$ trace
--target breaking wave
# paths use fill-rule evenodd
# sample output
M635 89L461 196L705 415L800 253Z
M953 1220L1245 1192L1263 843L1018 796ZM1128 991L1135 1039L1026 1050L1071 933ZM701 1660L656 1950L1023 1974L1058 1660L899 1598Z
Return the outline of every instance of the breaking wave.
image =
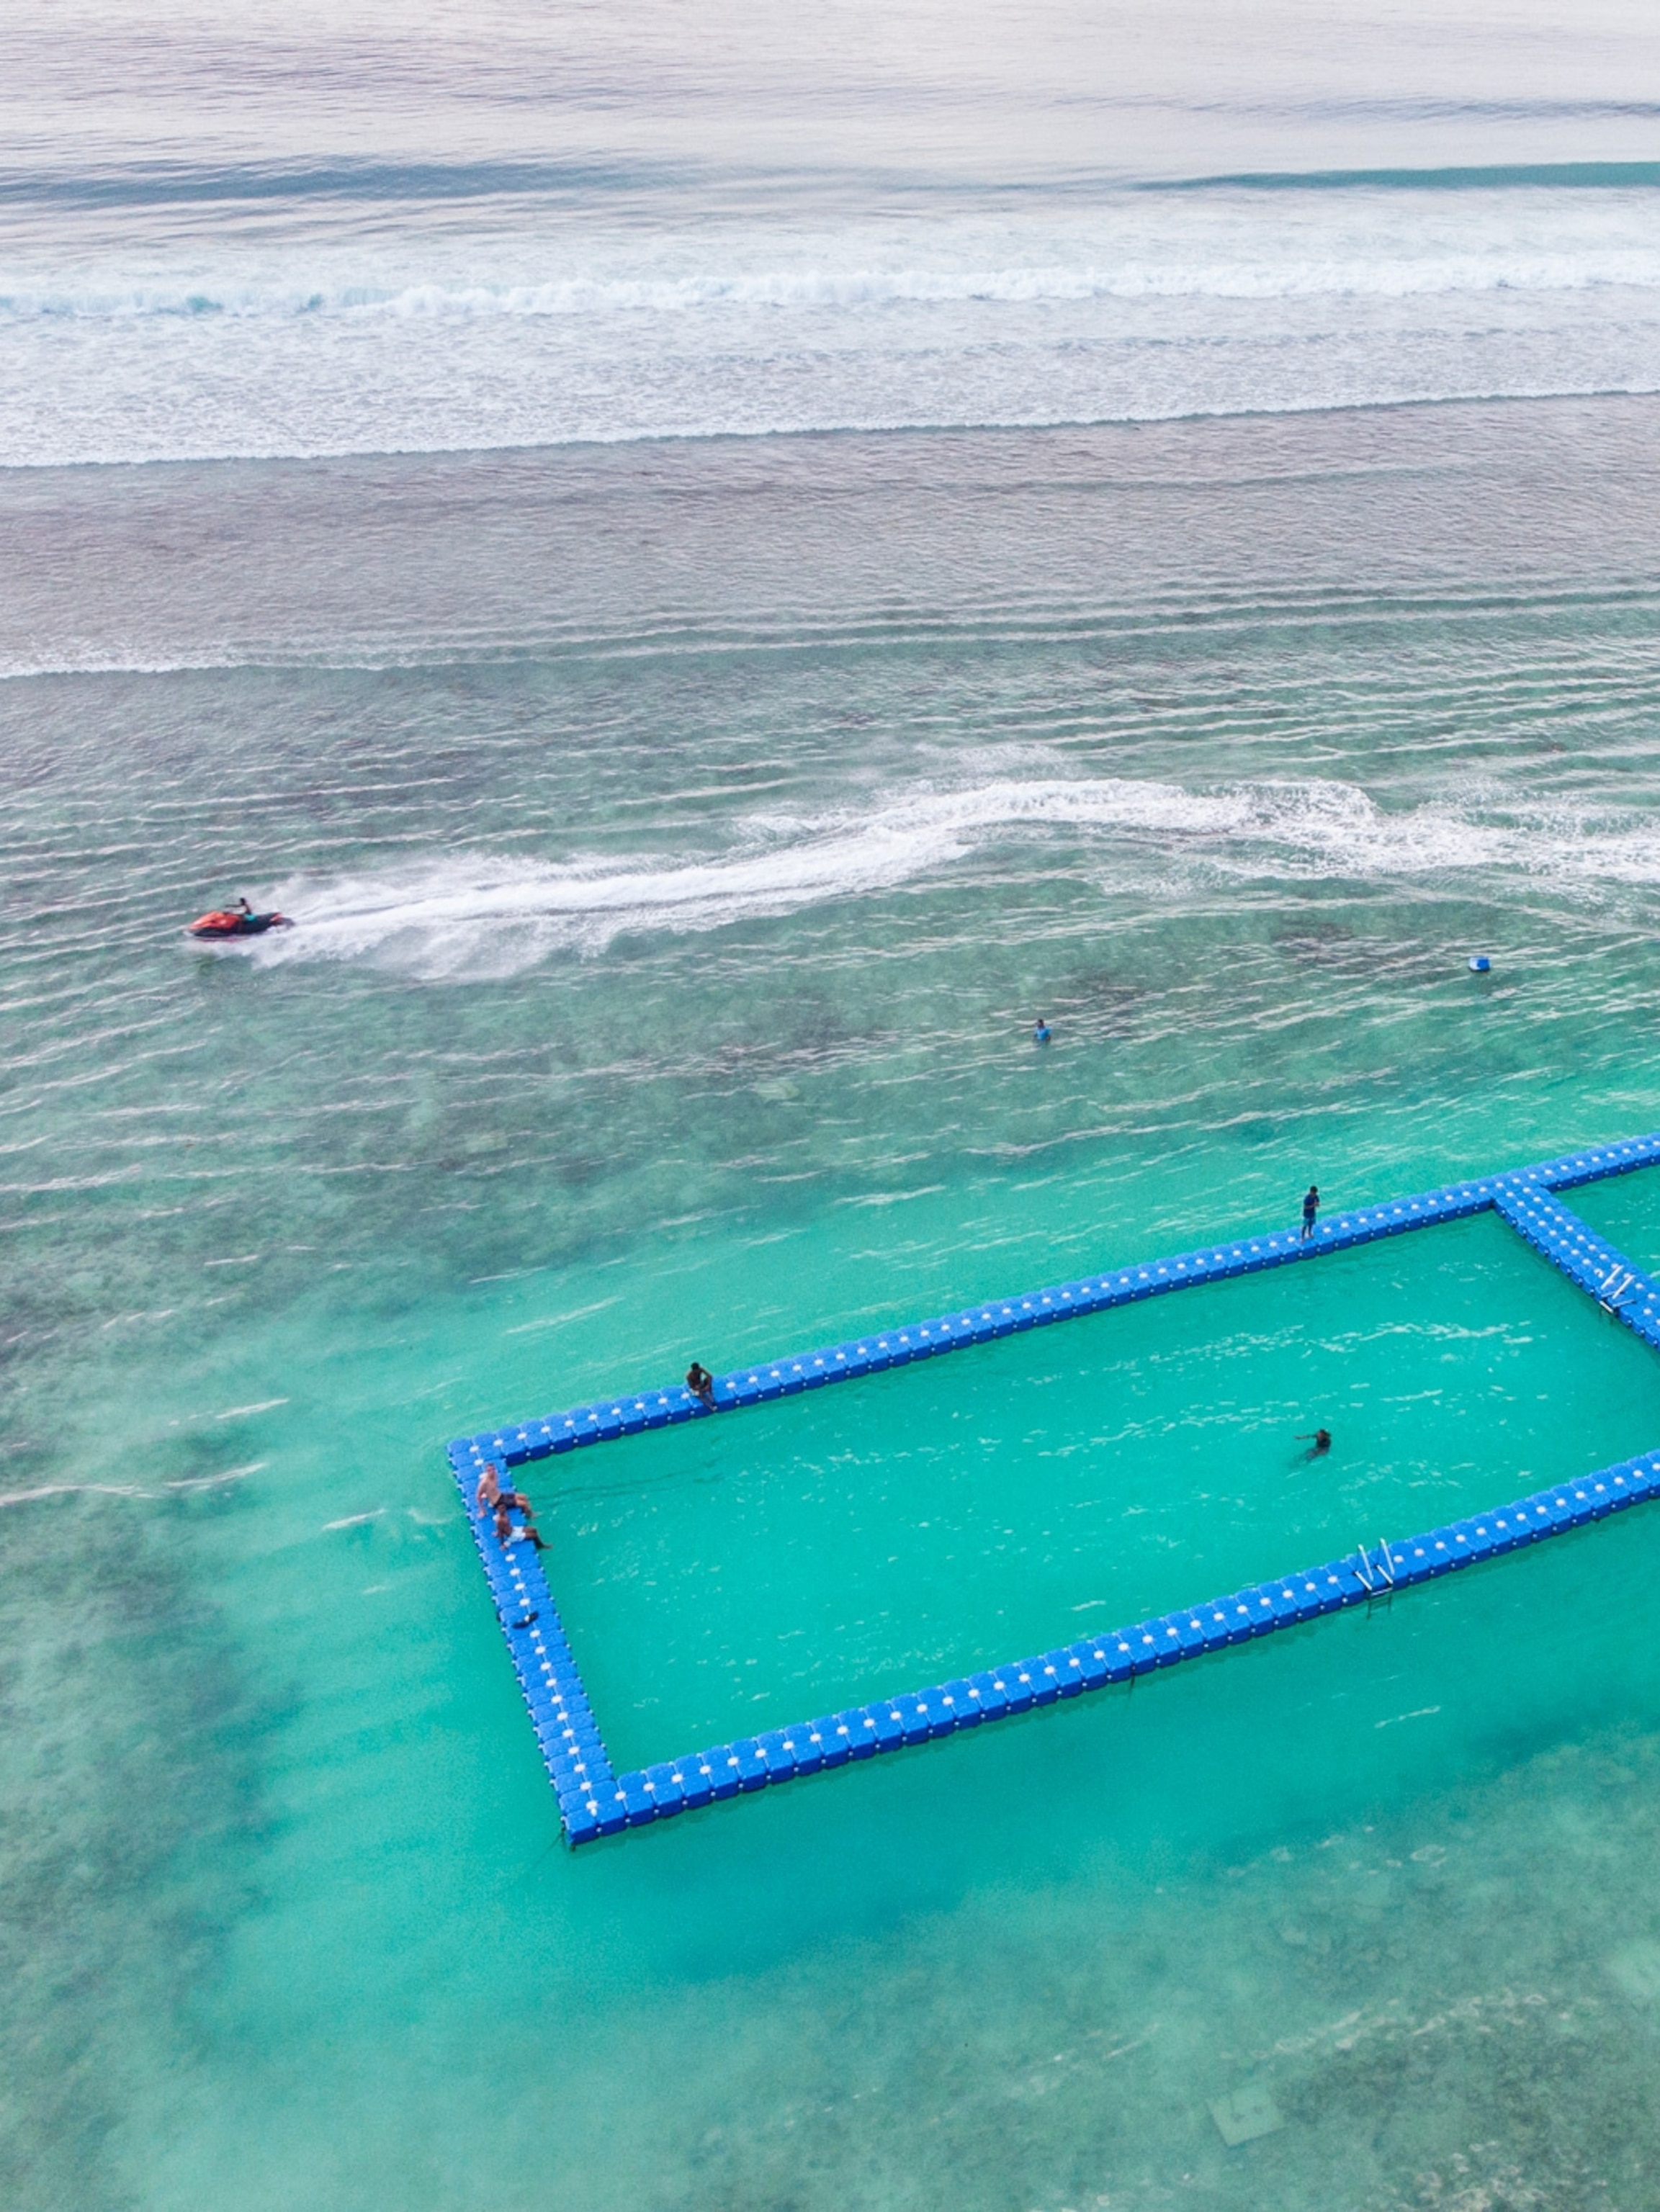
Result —
M1660 297L1660 192L1644 181L1595 191L1519 183L1433 194L1381 182L1343 190L1104 191L1090 200L923 199L884 216L801 205L689 210L651 224L504 198L388 228L336 207L276 221L258 242L190 222L19 243L0 294L0 466L427 451L849 429L1108 422L1653 387Z
M320 289L146 289L101 295L0 294L0 319L114 320L328 317L449 320L642 313L672 316L721 308L815 309L910 305L1201 299L1259 301L1329 298L1402 299L1494 292L1554 293L1608 288L1660 289L1660 252L1622 248L1602 252L1465 253L1359 259L1263 260L1073 266L1057 264L982 269L814 269L710 272L673 279L575 279L498 285L424 283L389 290L359 285Z

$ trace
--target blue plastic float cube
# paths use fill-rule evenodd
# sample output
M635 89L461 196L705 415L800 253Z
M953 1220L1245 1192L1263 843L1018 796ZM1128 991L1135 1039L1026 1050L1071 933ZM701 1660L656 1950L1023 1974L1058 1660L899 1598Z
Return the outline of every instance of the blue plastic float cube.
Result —
M567 1838L573 1845L578 1845L595 1838L603 1832L590 1807L584 1805L562 1806L562 1820Z
M627 1812L620 1799L614 1793L610 1797L597 1799L598 1813L595 1826L598 1835L604 1837L619 1834L629 1825Z
M634 1773L617 1778L617 1796L623 1807L629 1826L635 1826L648 1825L658 1817L658 1808L654 1797L646 1785L643 1774Z
M660 1818L665 1818L683 1809L685 1796L678 1769L671 1762L654 1765L644 1771L644 1782L657 1808Z
M729 1749L738 1775L739 1791L748 1792L764 1787L769 1778L765 1759L754 1739L745 1738L734 1741Z
M786 1731L764 1731L755 1741L768 1781L778 1781L792 1778L798 1771L793 1737L786 1742Z
M739 1795L739 1760L731 1746L724 1745L714 1747L707 1755L708 1765L707 1769L712 1796L718 1802L723 1802Z
M852 1756L850 1734L843 1720L836 1717L824 1717L811 1724L810 1734L817 1739L823 1765L826 1768L836 1768L846 1764Z
M983 1717L988 1719L1000 1717L1009 1710L1008 1698L1004 1680L1000 1672L988 1670L975 1674L970 1679L970 1686L976 1698Z
M708 1765L701 1758L676 1762L683 1804L688 1809L699 1809L714 1801L713 1775Z
M873 1710L861 1707L849 1710L837 1717L839 1725L845 1726L850 1758L855 1760L873 1758L882 1747L879 1741L877 1718Z
M869 1741L874 1751L886 1752L897 1747L903 1741L903 1723L897 1710L889 1703L878 1703L862 1710L860 1717Z
M957 1729L977 1726L984 1717L982 1705L967 1680L958 1679L945 1683L939 1694L943 1702L952 1713Z

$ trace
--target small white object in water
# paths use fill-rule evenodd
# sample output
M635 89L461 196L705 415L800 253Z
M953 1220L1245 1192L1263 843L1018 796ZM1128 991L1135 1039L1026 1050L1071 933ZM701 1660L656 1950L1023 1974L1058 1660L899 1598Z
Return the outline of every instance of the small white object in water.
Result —
M1281 2129L1286 2124L1265 2085L1250 2082L1239 2090L1210 2103L1209 2111L1226 2146L1235 2148Z

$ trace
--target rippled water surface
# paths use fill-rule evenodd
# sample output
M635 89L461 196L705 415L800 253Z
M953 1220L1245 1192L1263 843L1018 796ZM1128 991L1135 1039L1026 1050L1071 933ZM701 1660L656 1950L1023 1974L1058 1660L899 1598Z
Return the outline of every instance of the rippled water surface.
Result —
M1097 24L1057 4L1027 24L833 13L812 35L725 8L695 48L674 19L432 9L418 17L25 12L0 31L0 774L4 779L0 1854L5 1973L0 2184L19 2212L508 2211L1406 2211L1651 2206L1660 1717L1646 1632L1660 1524L1642 1510L1424 1590L1081 1702L568 1855L442 1455L455 1433L1291 1219L1309 1180L1344 1206L1659 1122L1660 398L1652 397L1656 94L1638 18L1608 4L1566 40L1510 11L1334 31L1317 8ZM1660 1368L1490 1218L533 1469L553 1587L619 1760L903 1687L1433 1522L1660 1442ZM1660 1175L1573 1195L1633 1259L1660 1261ZM252 948L204 949L181 923L239 891L296 921ZM1245 2093L1275 2125L1231 2148L1212 2108Z

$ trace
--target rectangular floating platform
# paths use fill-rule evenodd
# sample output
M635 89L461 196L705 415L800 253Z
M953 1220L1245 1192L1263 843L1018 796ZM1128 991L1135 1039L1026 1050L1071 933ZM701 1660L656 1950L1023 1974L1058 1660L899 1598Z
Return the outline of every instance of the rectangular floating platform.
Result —
M1554 1194L1660 1162L1660 1133L1328 1218L1305 1235L1295 1227L1218 1244L733 1371L715 1379L712 1409L681 1385L601 1401L544 1419L456 1439L447 1452L556 1797L565 1836L572 1845L1068 1698L1337 1611L1554 1535L1660 1493L1660 1452L1645 1455L1414 1538L1389 1541L1182 1611L959 1679L619 1775L612 1770L536 1552L520 1533L504 1547L476 1500L479 1474L682 1421L713 1417L1146 1297L1298 1261L1491 1210L1613 1316L1660 1349L1660 1285L1595 1233Z

